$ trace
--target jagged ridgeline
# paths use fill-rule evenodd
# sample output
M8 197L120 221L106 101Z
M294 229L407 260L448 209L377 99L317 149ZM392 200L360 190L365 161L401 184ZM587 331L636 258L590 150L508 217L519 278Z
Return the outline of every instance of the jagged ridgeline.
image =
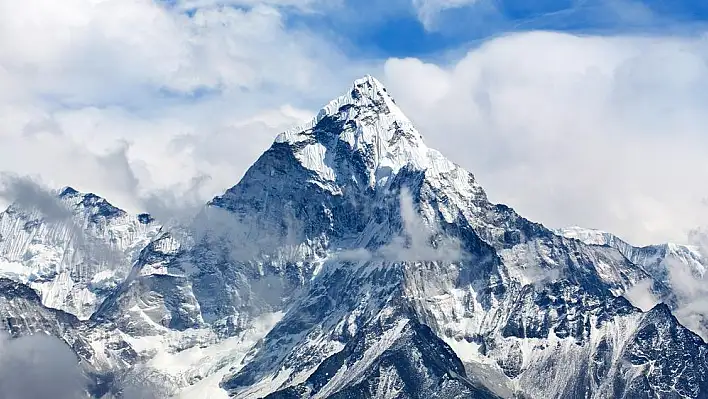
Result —
M129 215L95 196L65 189L56 199L71 211L67 218L49 220L37 211L15 204L0 217L0 323L15 336L42 332L52 334L67 342L77 354L82 369L92 380L89 390L94 397L129 397L128 382L145 377L160 395L193 398L708 398L708 344L672 316L672 300L643 313L621 295L641 282L654 281L654 291L671 299L672 287L658 276L660 264L617 242L586 243L571 236L579 231L555 232L523 218L508 206L490 203L474 176L424 144L422 137L379 81L368 75L322 109L310 123L279 135L236 185L212 200L185 226L162 228L147 215ZM699 273L705 271L702 257L693 252L681 258ZM662 257L679 251L651 252Z

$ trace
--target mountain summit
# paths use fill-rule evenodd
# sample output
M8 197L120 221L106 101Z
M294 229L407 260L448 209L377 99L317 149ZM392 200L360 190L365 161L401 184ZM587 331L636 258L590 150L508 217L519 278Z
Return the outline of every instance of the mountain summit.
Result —
M306 169L314 171L323 181L331 183L336 181L337 160L330 155L337 152L337 146L346 146L366 168L366 180L359 182L373 187L386 184L391 175L398 173L401 168L408 167L415 170L425 170L431 168L453 169L453 165L437 152L428 148L423 142L422 137L378 80L370 76L355 81L350 91L327 104L312 121L305 125L280 134L276 139L275 143L285 143L294 149L294 155Z
M281 134L235 186L210 201L189 226L160 231L142 248L128 276L112 290L86 323L47 307L20 284L7 282L0 301L0 315L16 336L40 330L54 333L74 346L84 366L97 381L91 392L96 397L121 397L120 383L137 374L156 376L172 388L172 394L190 398L220 394L241 398L592 398L708 397L708 344L677 321L665 304L643 313L620 295L651 275L616 247L593 245L563 236L525 219L506 205L490 203L474 176L425 145L420 135L377 79L368 76L355 82L349 91L326 105L310 123ZM31 323L17 325L14 318L20 311ZM657 281L657 289L670 290Z

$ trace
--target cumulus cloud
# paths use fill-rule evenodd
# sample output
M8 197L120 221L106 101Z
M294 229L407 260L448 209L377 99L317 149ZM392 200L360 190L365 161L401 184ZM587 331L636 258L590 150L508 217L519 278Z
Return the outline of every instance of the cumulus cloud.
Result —
M671 241L685 242L685 234L695 223L702 198L708 197L708 187L695 183L708 179L703 152L708 146L708 138L704 133L708 118L703 110L707 107L708 53L705 37L595 37L546 32L529 32L509 35L487 41L458 60L442 66L416 59L391 59L386 62L384 81L402 108L418 126L429 144L477 175L492 200L509 204L526 216L554 227L581 225L613 232L637 244Z
M206 175L211 177L199 190L201 202L236 183L244 171L281 131L308 118L314 109L369 68L348 59L331 43L306 28L286 25L285 12L308 12L313 3L305 0L241 1L218 2L206 1L157 2L149 0L109 1L72 0L61 5L47 0L32 0L20 3L2 0L0 4L0 149L0 170L41 175L52 188L67 185L101 194L122 207L141 210L142 199L161 189L190 188L185 182Z

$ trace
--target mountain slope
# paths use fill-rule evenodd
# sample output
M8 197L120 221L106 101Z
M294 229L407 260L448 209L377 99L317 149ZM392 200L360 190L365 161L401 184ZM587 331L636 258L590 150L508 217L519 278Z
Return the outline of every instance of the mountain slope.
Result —
M634 284L625 295L645 307L651 306L658 301L667 303L683 323L705 339L708 328L708 320L703 311L702 298L704 290L700 288L705 285L706 270L708 262L698 247L670 243L640 247L636 247L609 233L597 230L574 227L556 230L559 235L580 240L593 246L596 250L605 252L610 249L616 249L627 259L643 269L649 277Z

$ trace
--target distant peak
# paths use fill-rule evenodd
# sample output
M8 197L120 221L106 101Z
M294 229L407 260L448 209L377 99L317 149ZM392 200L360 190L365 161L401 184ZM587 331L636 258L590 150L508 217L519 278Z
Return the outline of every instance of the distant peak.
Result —
M555 229L554 232L558 235L571 239L576 239L590 245L609 245L612 241L618 239L610 233L601 230L576 226L572 226L559 229Z
M122 209L116 207L110 203L104 198L92 193L83 193L70 186L67 186L59 190L58 198L68 206L78 211L87 212L91 213L94 218L102 217L109 218L122 216L126 214Z
M60 191L58 196L61 198L72 197L76 196L80 194L77 190L72 187L68 186L64 187Z

